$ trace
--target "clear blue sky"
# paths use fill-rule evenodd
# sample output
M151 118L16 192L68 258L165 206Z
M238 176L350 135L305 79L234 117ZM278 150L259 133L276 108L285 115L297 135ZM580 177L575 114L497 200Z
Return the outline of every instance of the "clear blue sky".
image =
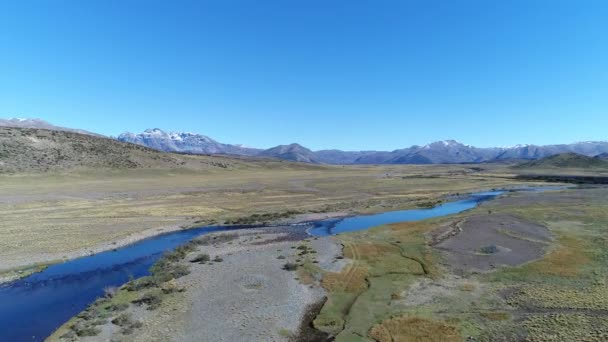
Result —
M223 142L268 147L282 143L298 142L311 148L370 149L388 150L444 139L454 139L477 146L498 146L525 143L543 144L587 140L608 140L608 1L505 0L383 1L302 0L132 1L127 0L79 1L52 0L40 1L18 0L0 3L0 117L38 117L56 124L116 135L126 130L138 132L150 127L203 133Z

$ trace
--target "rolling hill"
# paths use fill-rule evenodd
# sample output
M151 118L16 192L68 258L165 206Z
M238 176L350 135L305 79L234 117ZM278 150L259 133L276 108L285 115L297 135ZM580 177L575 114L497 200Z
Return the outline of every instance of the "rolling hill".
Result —
M271 157L279 159L293 161L297 162L312 163L321 163L317 157L314 152L298 144L294 143L289 145L280 145L270 149L265 150L257 154L258 156Z
M13 118L9 119L0 119L0 127L32 128L71 132L103 137L103 135L98 134L83 130L64 127L54 125L46 121L39 119L26 119Z
M526 169L562 168L580 168L584 169L595 168L608 168L608 161L602 159L597 157L591 157L574 153L563 153L520 164L516 165L515 168Z
M240 158L232 158L216 156L189 155L163 152L158 150L134 144L121 142L113 139L65 131L29 128L0 127L0 173L59 171L81 169L130 169L143 168L166 169L190 169L194 170L215 169L227 169L244 165L251 165L251 161Z

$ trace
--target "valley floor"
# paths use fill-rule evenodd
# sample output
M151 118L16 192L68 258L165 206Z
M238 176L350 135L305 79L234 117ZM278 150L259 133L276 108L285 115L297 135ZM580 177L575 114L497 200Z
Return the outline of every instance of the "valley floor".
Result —
M428 166L294 167L252 168L211 171L161 170L107 170L72 172L64 174L0 175L0 277L18 276L43 265L114 248L153 235L181 228L216 223L250 223L274 221L290 217L297 213L308 214L336 212L353 213L375 212L433 205L444 195L522 184L502 173L500 166L490 166L489 173L467 166L432 165Z
M608 338L608 250L606 246L608 239L608 187L595 187L552 191L510 193L462 214L418 222L398 223L331 237L307 238L301 227L277 227L217 234L187 253L180 263L191 272L156 289L130 290L126 286L111 298L100 301L56 332L50 340L187 341L206 339L216 341L319 341L333 337L337 341L604 341ZM131 303L155 291L161 297L159 306ZM100 330L99 336L79 337L74 333L87 327ZM201 253L209 254L209 262L190 263ZM306 312L314 314L311 320L316 331L306 327ZM308 311L316 303L324 303L319 311ZM116 317L128 317L123 324Z

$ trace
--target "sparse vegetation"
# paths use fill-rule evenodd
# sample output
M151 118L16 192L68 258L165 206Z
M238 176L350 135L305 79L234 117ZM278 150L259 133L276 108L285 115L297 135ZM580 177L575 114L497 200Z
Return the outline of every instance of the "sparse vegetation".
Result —
M294 263L287 263L283 265L283 269L289 271L295 271L297 269L298 265Z
M230 220L226 220L226 224L239 225L264 224L267 224L280 219L288 218L301 213L300 211L292 210L288 210L281 212L273 213L253 214L249 216Z
M200 253L194 258L189 262L196 263L205 263L210 261L211 260L209 254L205 253Z
M163 292L159 289L153 289L142 294L139 298L132 301L133 304L139 305L143 305L145 304L148 310L154 310L158 308L162 302Z

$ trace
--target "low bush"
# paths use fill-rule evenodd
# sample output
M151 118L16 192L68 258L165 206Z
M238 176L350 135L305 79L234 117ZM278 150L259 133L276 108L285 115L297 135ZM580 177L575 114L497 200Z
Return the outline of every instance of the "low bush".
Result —
M283 265L283 269L289 271L295 271L297 268L297 264L293 263L287 263Z
M141 305L145 304L148 310L154 310L158 308L162 302L162 298L163 294L161 290L155 291L157 290L153 290L143 294L139 299L132 301L132 303L137 305Z
M71 326L71 330L78 336L81 337L85 337L96 336L102 331L93 325L86 324L82 322L78 322Z
M498 252L498 249L496 245L488 245L490 246L486 246L479 249L479 252L485 254L494 254Z
M112 324L123 327L124 326L130 325L132 323L132 319L130 314L126 313L122 313L111 321Z
M107 307L107 310L111 312L118 312L126 310L129 306L129 304L125 303L119 303L115 304L112 304Z
M228 242L238 238L238 234L220 234L218 235L205 235L196 239L192 240L195 244L200 245L208 245L218 243Z
M144 289L150 288L156 286L156 283L153 277L149 276L147 276L132 281L126 284L125 288L129 291L138 291Z
M211 260L209 254L204 253L200 253L202 254L199 254L189 262L193 263L203 263L207 262Z

